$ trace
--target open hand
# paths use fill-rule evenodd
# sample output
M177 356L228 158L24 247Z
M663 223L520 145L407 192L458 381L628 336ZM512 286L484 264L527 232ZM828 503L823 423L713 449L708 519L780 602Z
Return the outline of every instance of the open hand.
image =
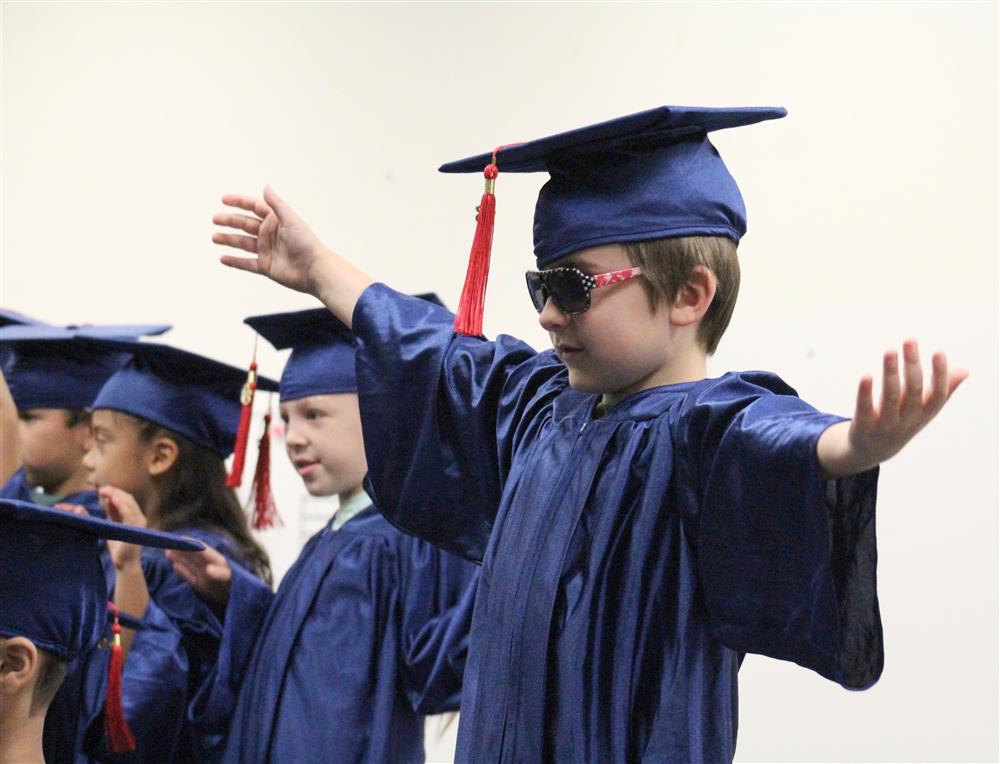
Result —
M969 376L966 370L949 370L946 355L942 352L935 353L932 359L932 373L929 389L925 390L917 340L905 341L903 348L903 384L900 383L898 354L895 350L886 352L883 359L883 378L880 404L876 410L873 401L873 378L867 375L859 383L855 413L848 436L853 448L880 463L894 455L936 416L956 389Z
M245 234L217 232L212 236L213 242L255 254L255 258L224 255L219 259L227 266L264 275L285 286L303 292L316 293L315 274L317 260L323 256L324 248L321 242L306 224L274 191L266 187L263 199L243 195L231 194L221 197L225 205L248 211L252 216L230 212L215 214L213 224L239 230Z
M855 414L853 420L832 426L822 434L817 445L817 455L825 477L839 477L871 469L896 454L924 427L937 415L957 388L968 376L966 369L949 370L946 356L943 352L934 353L929 389L925 390L917 340L910 339L904 343L902 384L900 379L898 353L894 350L884 353L881 398L877 409L873 400L873 377L862 377L858 387Z
M193 588L202 598L210 603L225 607L228 602L231 587L232 571L226 558L214 548L209 547L202 551L196 552L186 552L174 550L167 551L166 556L172 561L175 572Z
M110 486L102 486L97 490L102 506L109 520L144 529L147 525L146 519L134 497L126 491ZM137 545L109 539L107 543L112 560L116 568L120 570L130 565L138 564L140 559L141 547Z

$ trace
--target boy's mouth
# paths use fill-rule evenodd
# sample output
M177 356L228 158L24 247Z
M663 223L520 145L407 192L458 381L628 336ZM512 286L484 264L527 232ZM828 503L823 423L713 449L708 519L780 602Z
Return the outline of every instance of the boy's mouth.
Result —
M564 343L557 343L554 347L559 358L565 363L566 361L574 358L583 352L583 348Z
M313 460L295 460L293 463L300 476L306 476L312 473L320 462Z

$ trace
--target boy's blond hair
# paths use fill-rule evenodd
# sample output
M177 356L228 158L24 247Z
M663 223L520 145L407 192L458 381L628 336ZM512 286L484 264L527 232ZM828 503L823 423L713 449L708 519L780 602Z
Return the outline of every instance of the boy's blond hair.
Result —
M714 353L730 321L739 291L740 275L736 244L728 238L719 236L697 236L693 237L663 238L638 242L628 242L623 245L632 263L641 268L652 310L661 302L672 303L696 266L703 265L717 277L717 287L713 300L698 326L697 337L709 355Z

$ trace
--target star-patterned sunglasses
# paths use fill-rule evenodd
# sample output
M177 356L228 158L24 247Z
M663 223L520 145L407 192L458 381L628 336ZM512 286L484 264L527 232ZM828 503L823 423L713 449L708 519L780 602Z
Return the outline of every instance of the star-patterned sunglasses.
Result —
M586 312L591 306L591 290L632 279L641 275L641 269L637 267L593 275L587 274L575 267L562 267L539 271L527 271L525 276L532 303L540 314L550 296L557 307L565 315L576 315Z

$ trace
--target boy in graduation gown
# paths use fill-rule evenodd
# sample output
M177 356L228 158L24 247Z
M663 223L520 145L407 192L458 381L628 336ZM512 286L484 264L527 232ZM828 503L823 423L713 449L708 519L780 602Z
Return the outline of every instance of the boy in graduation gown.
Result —
M326 308L248 318L246 322L278 349L293 349L280 379L280 409L288 455L312 496L339 496L339 508L307 544L283 580L272 602L262 603L241 574L230 574L224 561L210 551L199 554L171 554L179 572L207 597L225 604L225 625L216 694L202 712L229 715L234 704L225 762L329 761L334 762L423 762L424 715L458 709L478 567L396 529L380 515L361 486L366 470L355 375L353 337Z
M106 631L108 607L106 583L101 561L102 541L107 539L166 548L197 550L202 544L165 533L135 529L82 514L74 514L15 500L0 499L0 762L44 762L42 747L43 726L48 708L65 675L67 662L94 652L108 661L107 650L98 649L98 642ZM120 707L108 708L116 723L120 723Z
M243 233L215 233L214 241L256 253L256 258L223 257L223 262L317 295L355 334L361 411L370 467L368 490L394 524L483 562L465 679L457 760L483 762L729 761L737 743L737 671L747 651L796 662L848 688L864 689L878 680L884 659L875 580L875 494L878 468L936 414L963 378L937 353L926 393L915 341L904 345L904 385L895 351L884 355L882 401L873 405L871 377L860 382L854 420L820 413L799 399L792 388L770 372L734 372L707 379L706 360L729 319L738 284L735 248L746 227L743 199L707 133L784 116L784 109L714 109L663 107L445 165L447 172L484 172L488 181L459 317L390 290L324 247L293 211L268 189L263 200L230 195L223 201L255 215L220 214L214 221ZM528 291L555 348L540 354L512 337L481 338L481 310L497 173L546 171L552 175L539 194L533 227L538 270L527 273Z

